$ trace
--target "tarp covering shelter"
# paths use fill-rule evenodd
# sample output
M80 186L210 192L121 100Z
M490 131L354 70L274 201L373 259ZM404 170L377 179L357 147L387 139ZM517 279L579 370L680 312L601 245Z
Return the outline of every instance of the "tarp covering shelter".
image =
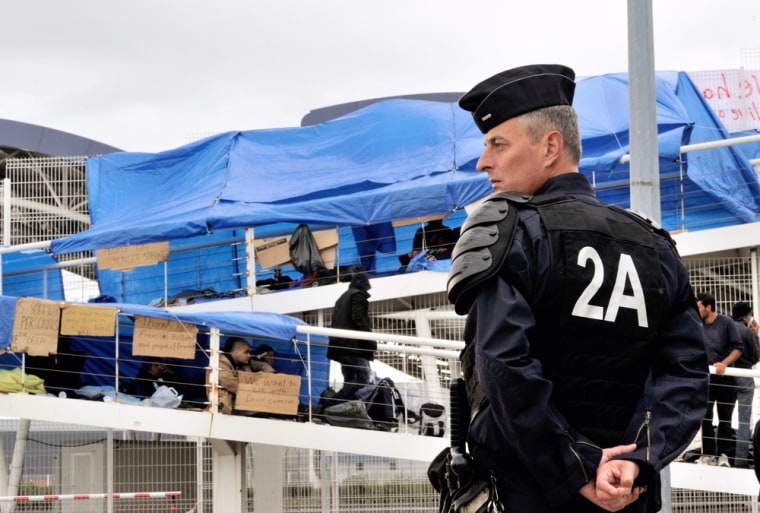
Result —
M657 72L656 85L662 224L668 230L700 230L760 220L760 187L752 167L743 151L734 146L681 154L680 146L732 138L685 72ZM595 183L597 195L606 201L626 207L630 206L630 167L619 160L630 151L628 127L629 111L627 73L586 78L577 85L575 105L578 109L583 141L583 156L580 169Z
M298 224L307 223L312 230L339 225L369 225L398 219L453 211L487 194L491 188L485 176L474 171L474 161L482 146L482 138L466 113L449 103L403 100L378 103L344 117L312 127L226 133L173 150L155 154L118 153L88 159L88 190L93 229L53 243L53 252L60 253L189 237L232 228L256 227L256 237L291 233Z
M244 228L253 228L256 239L291 234L300 223L307 224L312 231L337 227L340 239L335 267L348 266L362 261L356 231L388 226L392 221L447 213L462 214L464 206L493 192L485 174L475 168L484 141L469 115L454 103L405 99L382 100L339 118L308 127L230 132L158 154L116 153L88 159L87 177L92 229L51 243L54 254L169 240L172 248L210 238L243 237ZM689 78L684 72L657 72L656 77L656 101L662 225L669 230L695 231L760 220L760 186L744 151L729 147L681 154L682 145L731 138ZM623 73L584 78L578 82L574 102L579 115L583 149L580 171L587 176L602 200L625 207L630 207L630 165L622 159L630 153L628 75ZM216 255L198 254L198 264L179 271L183 264L177 261L127 272L98 271L101 291L125 302L148 303L165 295L164 285L169 283L168 297L182 291L174 274L184 272L195 289L209 288L223 295L246 291L245 275L232 247ZM391 272L398 270L398 256L409 250L411 235L403 243L400 233L416 227L395 228L396 243L372 271Z
M298 223L307 223L313 231L322 227L369 225L391 220L453 211L491 192L487 178L474 170L484 140L469 116L454 103L397 99L379 102L332 121L301 128L229 132L159 154L115 153L89 159L87 167L88 190L93 228L52 243L54 254L185 238L234 228L255 227L257 237L291 233ZM678 158L680 145L729 136L684 72L660 72L656 74L658 139L663 185L663 220L666 227L691 229L689 215L697 215L697 229L753 221L758 219L758 184L745 157L731 149L713 150L702 157ZM577 84L575 107L579 110L584 149L581 170L592 178L600 194L625 205L628 200L628 166L619 159L629 151L627 74L614 74L587 78ZM678 179L691 199L674 196L671 174L684 175ZM691 202L709 203L709 220Z
M209 340L207 335L210 328L218 328L224 337L237 336L250 341L253 348L264 342L275 349L277 356L275 368L280 372L302 376L300 396L303 403L308 403L307 373L311 372L313 400L316 405L320 393L328 384L329 363L326 357L327 338L323 336L311 336L311 346L307 356L306 337L296 331L297 326L306 324L296 318L279 314L259 312L211 312L199 313L175 312L149 306L118 303L100 303L87 305L114 308L131 319L135 315L180 321L200 327L195 360L178 360L170 359L190 382L202 385L205 381L207 368L209 364ZM67 349L84 357L81 379L84 385L114 385L116 348L115 338L101 337L66 337ZM120 323L119 338L119 376L124 377L135 376L145 357L132 357L132 330L130 322ZM0 296L0 350L10 350L17 298L8 296ZM5 368L20 366L20 354L6 353L0 357L0 367Z
M42 250L28 250L16 253L2 254L2 294L9 296L19 296L43 298L55 300L64 300L64 288L62 274L60 269L50 267L58 262L50 253Z

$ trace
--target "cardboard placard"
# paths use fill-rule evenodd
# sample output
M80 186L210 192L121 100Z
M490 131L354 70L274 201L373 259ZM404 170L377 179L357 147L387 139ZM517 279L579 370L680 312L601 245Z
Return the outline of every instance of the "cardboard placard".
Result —
M284 265L290 263L290 243L291 235L278 237L254 240L254 248L257 261L261 264L262 268L269 268L278 265ZM338 231L335 229L312 232L312 235L318 248L327 269L334 268L336 249L338 242Z
M135 316L132 356L145 356L168 357L187 359L195 358L195 347L198 328L192 324L186 324L175 320L141 316Z
M262 239L254 241L256 260L260 263L263 268L269 268L278 265L282 265L290 260L289 247L290 236Z
M169 256L169 245L168 241L162 242L122 247L99 249L96 252L98 267L102 269L109 269L121 271L129 271L136 267L154 265L159 262L167 261Z
M235 402L235 408L241 410L263 412L288 415L297 415L301 377L296 375L276 373L252 372L239 372L238 392Z
M60 318L60 305L53 301L31 298L17 298L11 338L11 350L15 352L24 352L31 356L46 356L57 353Z
M327 269L332 269L335 265L335 258L338 241L338 234L337 230L325 230L312 233L317 246L320 250L320 254Z
M113 337L115 334L115 320L118 309L110 307L99 307L87 305L79 305L67 304L62 306L61 311L61 320L60 335L87 336L100 336Z

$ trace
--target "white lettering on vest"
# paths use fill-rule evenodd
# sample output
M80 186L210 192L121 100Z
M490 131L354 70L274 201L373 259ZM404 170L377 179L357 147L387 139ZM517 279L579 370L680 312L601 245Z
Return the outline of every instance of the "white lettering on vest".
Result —
M598 320L603 320L603 308L600 306L591 305L590 302L603 284L604 272L601 258L596 250L586 245L579 252L577 262L578 265L585 268L590 260L592 262L594 271L591 281L584 290L576 302L571 315Z
M644 328L648 327L648 321L644 294L636 267L630 255L621 253L618 265L616 280L610 299L607 312L605 316L605 321L611 322L615 322L619 308L626 308L633 309L637 311L638 322L639 326ZM625 284L630 281L632 291L632 295L625 295Z
M593 266L593 274L591 280L577 300L572 311L573 316L581 317L609 322L615 322L620 308L636 309L639 327L648 328L648 319L644 294L636 267L630 255L621 253L618 263L615 283L613 287L605 316L603 307L590 304L593 298L602 287L604 280L604 268L601 257L593 247L586 246L579 251L577 261L578 266L586 268L590 261ZM626 283L630 283L632 295L626 295L625 290Z

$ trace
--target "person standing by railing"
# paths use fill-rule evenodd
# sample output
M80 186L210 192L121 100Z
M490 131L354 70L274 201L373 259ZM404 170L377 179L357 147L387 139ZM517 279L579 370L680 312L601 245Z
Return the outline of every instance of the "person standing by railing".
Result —
M331 405L338 401L355 399L356 391L370 383L371 377L370 361L374 359L377 348L377 342L373 340L364 340L336 337L330 336L326 357L340 363L343 377L343 386L332 398ZM350 269L351 279L348 290L339 297L335 304L331 328L361 331L372 331L368 303L370 284L363 267L357 265Z
M733 365L742 354L743 346L734 322L728 316L717 313L715 297L711 294L702 292L697 295L697 303L703 324L703 334L709 362L715 369L715 374L710 375L707 410L702 425L702 456L698 462L705 464L730 467L728 455L732 453L731 447L734 438L731 421L736 398L736 378L725 374L726 368ZM717 438L713 419L713 408L717 409L718 421Z
M247 341L237 337L231 337L226 342L222 354L219 359L219 391L218 395L219 407L220 412L226 414L235 414L235 400L237 395L239 382L239 371L253 372L250 366L250 345Z
M752 407L754 395L755 381L753 377L736 376L735 380L737 385L738 426L736 438L736 451L734 459L734 466L740 468L749 468L749 447L751 442L752 416ZM743 351L741 356L735 363L736 368L751 369L760 359L760 347L758 340L759 324L754 318L751 306L745 302L736 302L732 308L732 316L740 335L743 345Z

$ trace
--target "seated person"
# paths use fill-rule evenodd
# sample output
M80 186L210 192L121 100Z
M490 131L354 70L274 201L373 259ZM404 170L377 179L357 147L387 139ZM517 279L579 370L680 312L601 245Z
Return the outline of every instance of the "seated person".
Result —
M274 373L278 372L273 367L275 356L275 351L270 345L262 344L257 347L253 352L250 361L250 367L255 372L265 372Z
M44 385L47 392L53 395L63 394L67 396L72 394L82 386L81 375L85 360L84 352L72 350L70 337L60 336L58 343L57 352L48 356L34 356L26 355L26 373L35 375L44 380Z
M399 260L404 267L408 265L411 259L424 250L431 260L441 260L450 259L452 251L458 238L456 232L447 226L444 225L442 219L432 219L424 227L420 227L415 233L412 246L412 251L405 255L400 255Z
M219 360L219 371L218 408L221 413L229 414L233 413L235 399L238 389L238 379L240 371L252 371L249 363L250 359L250 346L248 342L240 338L235 337L231 337L226 342Z
M289 276L283 274L280 267L275 267L273 274L273 278L263 279L256 282L256 287L265 287L271 290L283 290L287 289L292 285L293 281Z
M137 397L144 398L151 397L159 385L166 384L163 379L173 374L173 372L160 357L144 363L138 372L134 380L126 382L122 388L123 392Z

